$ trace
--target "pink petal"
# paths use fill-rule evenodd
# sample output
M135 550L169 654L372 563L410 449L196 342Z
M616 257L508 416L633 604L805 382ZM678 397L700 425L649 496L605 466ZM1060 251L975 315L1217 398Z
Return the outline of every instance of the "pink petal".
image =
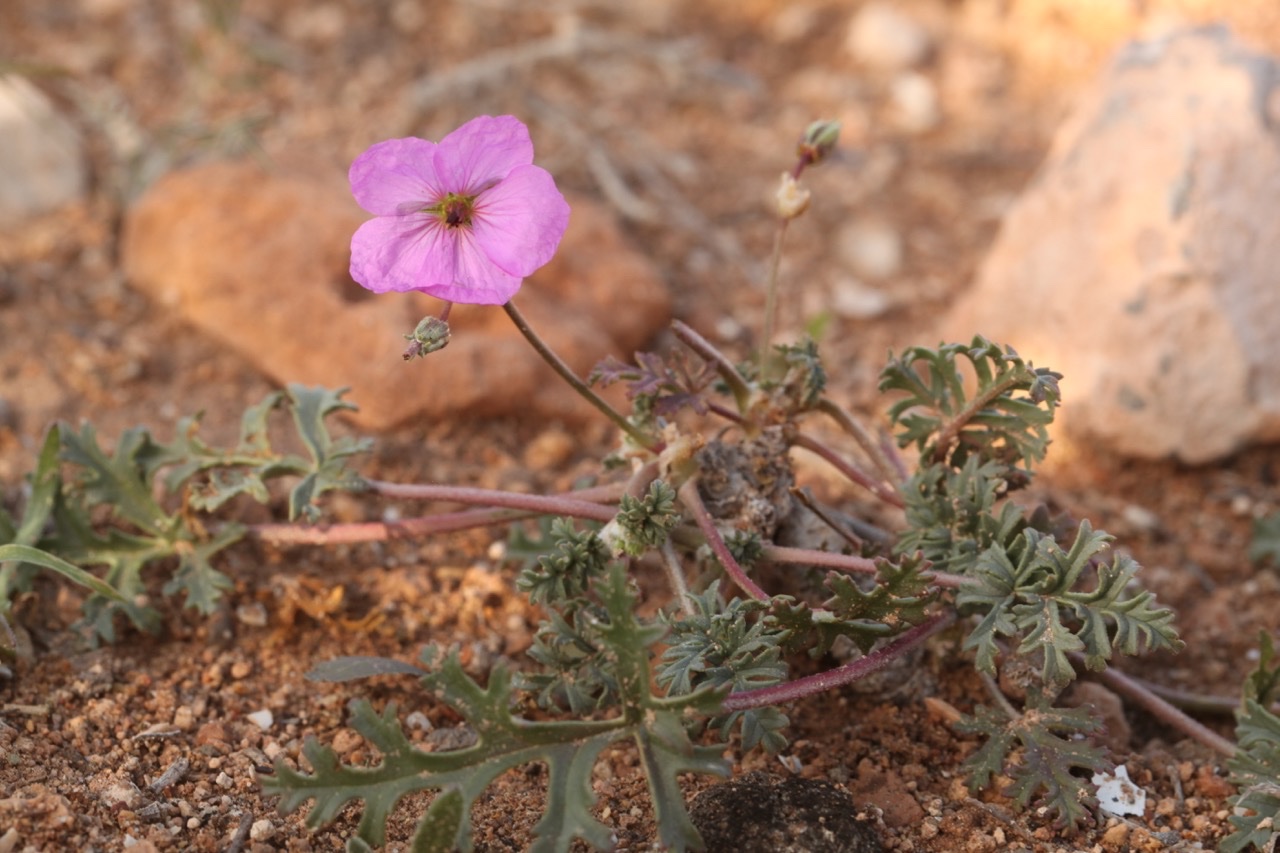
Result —
M454 250L452 244L452 232L442 227L434 217L432 216L380 217L361 224L352 238L350 272L353 279L374 292L423 290L430 293L427 288L453 282L454 276Z
M420 291L439 298L466 304L502 304L509 300L520 287L523 277L506 272L494 264L478 247L473 234L465 229L453 229L442 226L436 218L428 216L379 217L362 224L352 238L350 271L352 278L368 289L378 293Z
M443 138L435 150L435 170L447 190L463 194L474 194L504 178L515 168L533 163L533 147L527 127L513 116L480 116L468 122Z
M451 232L458 237L453 243L454 253L455 275L453 283L434 287L425 292L443 299L466 304L499 305L510 300L521 287L523 276L509 274L494 264L477 245L474 234L462 228Z
M472 226L476 244L494 265L512 275L526 276L551 260L567 227L570 209L562 194L557 190L552 175L539 167L530 165L516 168L501 182L477 197Z
M379 216L394 216L417 210L443 196L445 191L436 169L434 154L439 146L429 141L412 137L387 140L371 146L354 161L349 171L349 178L353 195L362 208Z

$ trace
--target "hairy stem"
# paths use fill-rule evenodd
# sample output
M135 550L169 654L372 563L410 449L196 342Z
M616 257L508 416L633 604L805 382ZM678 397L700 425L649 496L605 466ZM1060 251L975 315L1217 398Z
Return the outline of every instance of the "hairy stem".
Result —
M431 484L406 484L370 479L364 481L367 490L384 496L403 499L440 500L465 502L448 497L440 498L440 490L456 488ZM616 483L563 492L547 497L568 499L598 503L615 503L625 491L625 484Z
M1090 676L1104 683L1118 694L1136 703L1161 722L1228 757L1234 756L1236 745L1192 718L1170 703L1156 695L1145 686L1111 667L1099 672L1091 672ZM1084 657L1077 653L1070 653L1071 662L1078 668L1084 669Z
M422 537L515 521L537 516L539 513L497 509L484 509L438 514L389 522L370 522L308 525L267 523L252 525L245 532L253 538L276 546L349 544Z
M858 572L875 574L878 570L876 561L872 559L823 551L795 548L773 545L764 545L762 558L775 563L802 564L820 566ZM957 588L967 580L961 576L942 572L928 572L933 584L940 587Z
M498 491L426 484L398 484L372 480L366 482L370 490L393 497L482 505L488 508L439 514L397 521L303 526L292 524L261 524L249 526L247 534L259 540L279 545L356 543L425 536L514 521L537 515L562 515L608 522L617 511L606 503L618 500L623 490L619 484L584 489L552 496L540 496Z
M996 383L984 393L975 397L953 418L939 429L935 438L933 461L942 463L947 457L951 445L957 438L966 424L991 402L1003 394L1017 382L1017 377L1011 374L1002 382Z
M864 425L849 412L829 398L824 397L819 400L817 408L831 417L848 433L852 436L870 460L884 481L893 485L896 491L900 485L900 467L893 464L883 451L878 441L869 433Z
M790 220L789 218L781 218L775 236L768 274L764 326L758 357L759 374L761 378L768 378L770 349L776 325L777 301L779 275L784 239Z
M1127 676L1130 680L1186 712L1224 716L1232 716L1239 709L1241 702L1239 696L1226 696L1201 694L1163 685L1133 676ZM1271 705L1269 709L1272 713L1280 714L1280 701Z
M815 453L834 467L847 478L866 489L885 502L898 508L905 508L905 503L902 497L893 489L878 481L852 463L842 457L826 445L804 434L797 434L793 440L794 445Z
M908 652L953 623L957 616L949 610L938 614L906 631L880 649L834 669L781 684L730 694L722 704L723 711L735 711L767 706L795 700L862 679L883 668L895 659Z
M1009 720L1014 721L1018 720L1023 716L1013 705L1008 698L1000 688L995 678L985 672L979 672L979 677L988 694Z
M685 617L690 617L694 615L689 599L689 589L685 579L683 565L669 537L659 549L667 575L675 597Z
M524 317L515 306L513 301L509 301L502 306L517 328L543 359L580 395L634 440L637 445L653 452L658 451L658 444L653 437L646 434L632 424L577 376L574 372L533 330Z
M673 334L683 343L715 368L717 373L729 387L738 405L740 411L745 411L751 397L751 389L732 362L711 343L682 321L676 320L672 323Z
M792 496L855 549L860 549L865 540L887 546L893 543L894 537L886 531L868 522L853 518L837 518L833 511L819 502L808 487L800 488L794 486L789 490Z
M685 507L689 510L711 549L728 575L741 590L752 598L761 601L769 601L769 596L745 572L732 555L716 527L697 490L697 477L691 477L678 489L678 494Z

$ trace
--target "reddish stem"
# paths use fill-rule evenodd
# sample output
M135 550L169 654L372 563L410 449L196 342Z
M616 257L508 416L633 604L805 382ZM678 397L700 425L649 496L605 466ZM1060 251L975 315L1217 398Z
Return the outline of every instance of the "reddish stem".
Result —
M874 574L879 570L874 559L816 550L795 548L773 545L765 545L763 552L763 558L775 563L802 564L828 567L850 571ZM958 588L966 579L960 575L938 572L928 572L932 583L939 587Z
M745 411L751 396L751 389L739 372L737 368L728 358L697 332L681 321L675 320L672 324L673 335L702 358L714 366L718 374L729 387L740 409Z
M697 477L691 477L680 487L678 494L685 506L689 510L712 550L729 576L742 591L754 599L767 602L771 598L745 572L732 555L716 527L697 490Z
M898 508L904 508L905 504L901 496L847 460L841 457L824 444L804 434L795 436L793 444L808 450L821 457L855 483L864 487L877 497L889 504Z
M262 524L249 526L248 533L259 540L281 545L309 544L320 545L377 541L431 535L514 521L536 515L564 515L608 522L617 512L605 503L617 500L625 487L619 483L548 496L526 495L517 493L424 484L400 484L370 480L366 483L372 491L392 497L480 504L487 508L438 514L392 522L372 522L303 526L292 524Z
M903 633L880 649L834 669L781 684L730 694L722 703L722 711L736 711L780 704L798 699L862 679L879 670L953 623L956 618L955 612L949 610L938 614Z
M1213 731L1152 692L1143 685L1135 681L1116 669L1109 667L1101 672L1090 672L1091 676L1104 683L1118 694L1138 704L1160 721L1185 734L1195 740L1228 757L1237 753L1235 744ZM1071 652L1070 657L1077 667L1084 668L1085 662L1083 656Z
M569 516L606 522L612 519L616 513L613 509L600 503L567 497L536 495L480 488L427 484L419 484L412 487L412 496L419 499L530 511L541 514ZM389 487L394 484L382 484Z

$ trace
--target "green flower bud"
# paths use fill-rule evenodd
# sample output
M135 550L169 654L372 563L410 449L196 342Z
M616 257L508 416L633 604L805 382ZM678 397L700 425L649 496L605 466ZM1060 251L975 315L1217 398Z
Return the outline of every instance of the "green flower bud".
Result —
M808 164L813 165L822 161L834 148L838 141L841 129L840 121L833 120L818 120L810 124L806 129L799 143L797 152L799 157Z
M402 356L407 361L417 357L424 357L433 352L443 349L450 342L450 330L446 321L434 316L429 316L420 321L412 333L404 336L411 343Z

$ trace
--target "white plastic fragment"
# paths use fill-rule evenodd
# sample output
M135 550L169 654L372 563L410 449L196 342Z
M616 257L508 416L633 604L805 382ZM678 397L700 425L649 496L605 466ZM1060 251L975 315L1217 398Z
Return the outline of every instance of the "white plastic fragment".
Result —
M1128 815L1140 816L1144 814L1146 801L1146 792L1130 780L1126 766L1118 765L1113 774L1099 773L1094 775L1091 780L1096 787L1100 810L1117 817Z

